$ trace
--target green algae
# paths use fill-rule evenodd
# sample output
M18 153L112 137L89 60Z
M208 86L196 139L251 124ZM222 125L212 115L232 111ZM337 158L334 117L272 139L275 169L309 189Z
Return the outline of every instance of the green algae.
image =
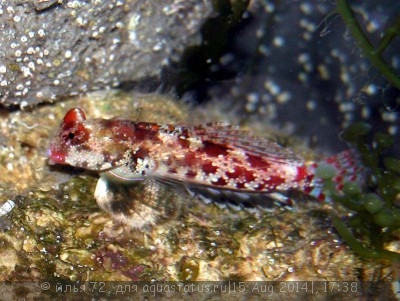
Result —
M57 195L39 190L30 193L28 197L19 195L14 200L18 205L12 212L9 217L12 223L8 232L14 237L18 239L20 243L14 245L15 250L24 257L26 262L29 262L30 271L24 271L24 265L16 266L15 280L33 280L31 279L55 280L61 278L72 280L82 280L83 271L84 269L79 261L73 262L66 261L67 257L65 254L72 250L75 243L74 231L75 227L85 222L85 213L88 206L84 203L80 205L82 208L82 215L78 216L75 210L69 209ZM86 187L87 183L84 179L81 183L81 187Z
M324 187L336 203L340 204L354 212L347 220L341 220L333 210L329 214L333 223L340 236L344 239L354 252L367 259L384 259L400 263L400 253L387 250L387 246L398 239L398 231L400 227L400 209L397 204L400 193L400 175L398 168L398 159L386 156L385 152L395 143L392 136L382 133L371 134L371 127L365 123L356 123L344 131L341 137L354 146L359 152L365 168L370 174L368 178L366 189L362 190L358 184L349 182L344 184L343 194L335 193L332 181L327 180Z
M354 14L352 7L347 0L336 0L336 12L340 15L364 54L370 61L373 66L378 69L381 74L384 75L391 84L398 89L400 89L400 78L385 60L383 54L384 50L389 46L392 40L400 35L400 22L398 16L396 21L390 26L386 30L382 35L381 38L376 47L372 43L357 19Z
M367 211L368 211L372 214L376 213L382 210L384 203L382 199L377 194L373 193L368 193L364 195L363 200L364 204L363 205Z
M178 277L180 281L194 281L197 279L199 272L199 264L197 259L195 258L189 258L185 256L181 259L181 260L178 265L178 268L179 272Z

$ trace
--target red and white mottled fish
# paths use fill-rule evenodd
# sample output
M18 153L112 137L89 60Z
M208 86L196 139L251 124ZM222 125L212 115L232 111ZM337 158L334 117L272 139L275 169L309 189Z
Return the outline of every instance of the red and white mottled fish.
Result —
M231 126L222 125L217 123L194 126L163 125L154 123L139 122L117 119L100 119L86 120L84 112L76 107L68 111L63 120L58 135L51 144L49 151L50 162L60 164L65 164L106 173L126 181L143 180L148 177L165 182L181 183L190 187L229 191L241 193L262 193L267 194L284 193L293 189L323 200L324 196L322 192L322 180L316 177L315 173L318 163L307 164L301 157L271 141L249 136L247 132L238 130ZM321 162L333 167L336 173L334 180L339 191L345 181L360 181L362 168L354 151L348 150Z

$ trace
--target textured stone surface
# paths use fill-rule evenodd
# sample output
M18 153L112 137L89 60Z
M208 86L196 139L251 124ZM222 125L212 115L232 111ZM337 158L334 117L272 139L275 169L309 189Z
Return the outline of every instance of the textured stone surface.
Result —
M0 74L0 101L6 105L18 104L22 106L59 99L66 96L148 79L159 78L163 67L178 59L186 47L199 43L200 39L199 30L203 23L212 13L212 1L188 1L176 0L158 1L130 0L96 1L24 1L1 0L0 5Z

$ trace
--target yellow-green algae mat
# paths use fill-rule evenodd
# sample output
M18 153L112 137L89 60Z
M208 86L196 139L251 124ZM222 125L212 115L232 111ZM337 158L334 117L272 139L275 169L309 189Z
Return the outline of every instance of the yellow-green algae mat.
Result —
M386 261L365 261L356 256L341 240L332 226L327 212L332 205L299 199L294 210L276 207L272 212L251 213L245 210L235 210L205 203L183 191L170 186L157 187L157 193L149 193L153 188L141 183L134 184L130 189L138 210L143 206L150 207L156 221L154 226L144 229L132 229L113 220L109 213L100 211L93 196L98 176L94 173L63 166L49 166L46 157L46 149L51 139L57 131L63 115L71 107L81 107L86 113L88 118L111 118L116 116L136 120L174 123L203 121L206 115L219 117L215 107L189 110L184 104L159 95L125 94L109 91L103 91L56 104L38 107L31 111L2 112L0 119L1 132L0 167L0 199L5 208L10 204L15 204L14 209L0 217L0 276L2 281L145 281L149 280L170 281L219 281L223 280L254 281L324 280L331 281L394 281L398 276L398 267ZM267 130L258 124L246 126L263 131ZM344 210L340 214L349 214ZM337 299L344 297L338 294Z

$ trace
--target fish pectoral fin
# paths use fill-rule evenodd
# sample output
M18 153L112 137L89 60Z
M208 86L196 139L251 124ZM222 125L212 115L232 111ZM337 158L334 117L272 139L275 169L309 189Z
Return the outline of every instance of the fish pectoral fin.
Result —
M131 170L128 166L124 165L108 171L103 174L105 176L111 180L119 181L124 182L141 181L145 180L145 176L141 173L137 173Z

